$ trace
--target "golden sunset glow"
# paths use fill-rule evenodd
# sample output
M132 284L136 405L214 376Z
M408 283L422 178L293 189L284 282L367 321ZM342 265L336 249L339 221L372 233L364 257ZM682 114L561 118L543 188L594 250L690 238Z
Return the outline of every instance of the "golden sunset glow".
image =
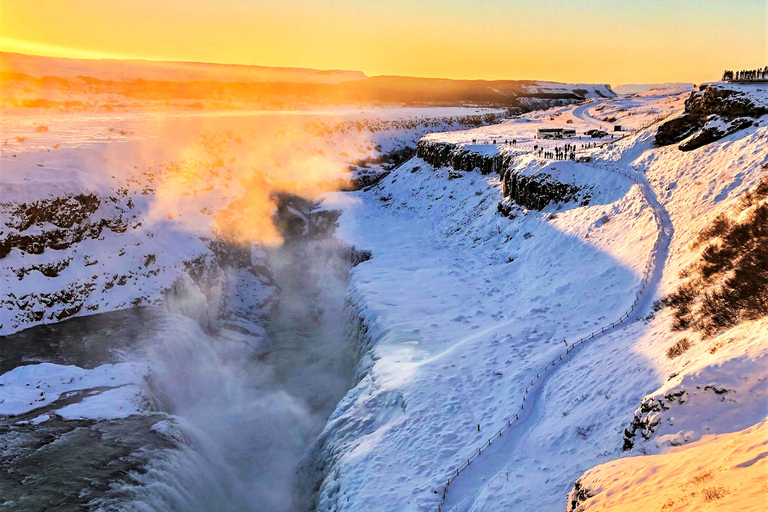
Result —
M447 78L528 79L606 83L713 80L722 69L760 65L766 59L766 2L759 0L651 2L593 0L581 2L527 1L429 2L336 0L327 2L287 1L203 0L135 1L51 0L39 3L22 0L1 0L0 50L63 57L94 58L133 58L359 70L371 76L388 74Z

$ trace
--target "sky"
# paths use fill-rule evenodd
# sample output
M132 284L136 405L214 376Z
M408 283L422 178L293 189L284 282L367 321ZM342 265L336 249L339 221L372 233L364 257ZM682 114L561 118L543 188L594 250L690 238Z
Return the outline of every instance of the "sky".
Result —
M85 58L135 58L358 70L367 74L476 79L526 79L619 84L681 81L699 83L718 79L724 69L751 69L768 64L768 0L418 0L33 0L0 0L0 50L51 56Z

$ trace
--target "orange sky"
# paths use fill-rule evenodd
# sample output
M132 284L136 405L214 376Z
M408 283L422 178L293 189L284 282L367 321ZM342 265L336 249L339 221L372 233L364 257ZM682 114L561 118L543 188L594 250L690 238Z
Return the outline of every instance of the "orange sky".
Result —
M452 78L525 79L610 83L682 81L698 82L717 79L723 68L752 68L768 64L766 0L566 0L476 0L472 1L338 0L321 1L189 0L0 0L0 50L46 55L87 58L120 57L362 70L369 75L390 74Z

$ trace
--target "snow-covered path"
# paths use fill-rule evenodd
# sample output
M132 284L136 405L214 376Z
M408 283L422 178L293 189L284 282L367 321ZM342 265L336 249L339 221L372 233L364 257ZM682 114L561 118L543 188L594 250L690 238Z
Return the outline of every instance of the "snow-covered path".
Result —
M525 443L534 428L541 422L546 404L544 391L548 383L556 374L558 369L567 365L577 357L584 345L601 338L642 318L647 315L661 280L673 233L673 226L669 215L644 177L617 169L607 169L621 174L638 184L645 201L653 209L658 231L657 238L648 262L641 289L633 306L619 319L602 327L593 334L572 342L562 354L539 372L526 389L518 409L491 439L468 454L472 461L451 473L443 488L443 499L437 510L441 511L461 512L475 510L473 506L481 489L493 479L499 477L505 465L515 458L525 457ZM582 115L591 117L584 109L588 104L574 108L574 116L579 109L579 117L586 120Z
M377 187L349 196L329 196L328 208L343 208L338 234L352 245L370 251L372 259L354 268L349 291L365 337L360 381L338 409L323 449L334 458L319 492L318 510L487 511L563 510L565 498L586 470L625 456L688 442L688 437L707 434L709 422L724 424L723 416L709 413L715 407L755 407L751 389L731 377L717 378L728 389L744 389L743 402L722 406L715 393L703 391L713 374L733 373L718 366L699 371L688 362L722 360L727 345L734 366L746 365L741 347L756 343L757 337L700 343L678 358L668 353L684 336L671 330L671 311L655 309L653 300L670 293L679 283L679 273L695 256L690 244L713 218L754 184L766 167L763 128L734 135L709 148L690 152L654 145L655 123L683 109L685 96L654 94L533 113L486 128L426 136L420 155L389 174ZM537 129L559 127L580 131L601 125L592 115L615 120L627 129L622 138L589 145L590 163L537 158L528 151L538 144L548 151L566 141L536 139ZM485 168L490 158L541 187L573 184L590 200L554 201L538 212L499 198L507 191L514 198L530 190ZM662 434L650 440L627 434L636 419L654 421L637 406L656 388L655 400L686 390L703 405L697 412L687 405L666 414ZM738 428L754 424L750 415Z
M592 102L588 102L572 108L571 114L578 119L590 125L595 125L595 128L609 130L614 126L593 116L590 112L592 108L597 106L600 103Z

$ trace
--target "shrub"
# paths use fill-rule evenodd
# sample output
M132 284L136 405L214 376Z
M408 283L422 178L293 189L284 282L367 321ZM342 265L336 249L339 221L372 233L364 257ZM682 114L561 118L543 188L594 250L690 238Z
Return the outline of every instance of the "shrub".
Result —
M681 355L690 348L690 341L686 338L682 338L674 344L668 348L666 354L668 359L673 359Z
M726 488L717 486L703 489L702 493L703 493L705 501L709 503L716 501L726 496L730 491Z
M680 277L686 280L672 293L663 299L664 305L673 308L673 330L680 331L690 329L700 332L705 338L715 334L724 328L732 327L743 321L759 319L768 315L768 200L768 176L754 188L743 195L732 215L739 215L742 220L734 220L726 214L721 214L695 239L694 246L707 244L697 261L682 272Z
M36 131L39 132L46 132L49 130L48 126L43 125L39 125L36 127Z
M694 249L702 244L710 240L714 237L719 237L728 232L732 225L732 223L726 214L720 214L713 222L698 235L693 244Z
M18 142L24 142L26 139L26 137L22 136L16 136L15 139Z
M714 478L712 470L706 470L696 475L691 481L692 484L697 485L701 484L710 480Z

